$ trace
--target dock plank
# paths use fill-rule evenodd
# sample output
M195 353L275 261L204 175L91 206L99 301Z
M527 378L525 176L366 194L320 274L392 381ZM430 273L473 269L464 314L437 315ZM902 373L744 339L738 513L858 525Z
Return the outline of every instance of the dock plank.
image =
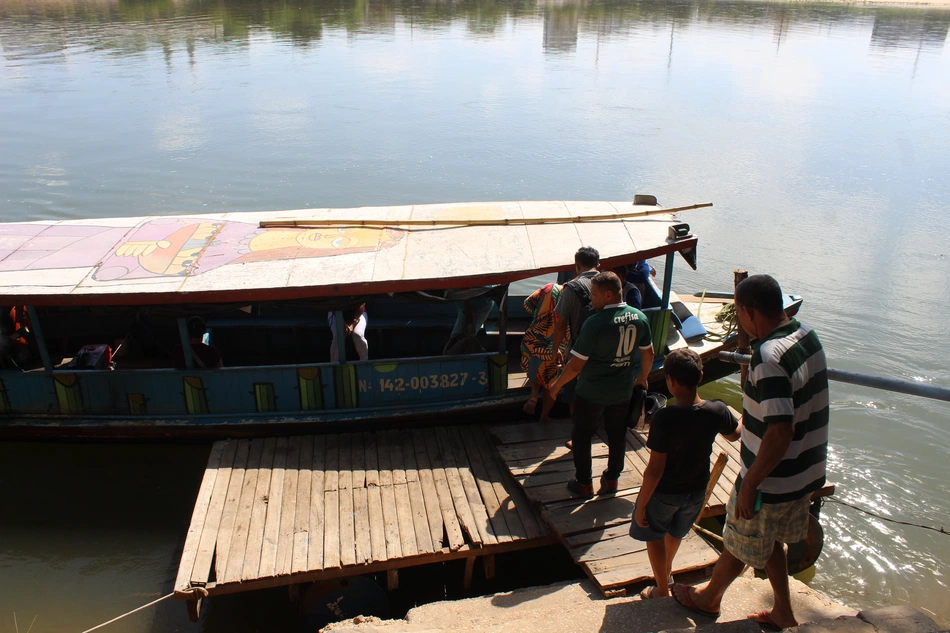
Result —
M175 585L175 591L183 591L189 589L195 561L197 557L199 544L215 483L224 447L222 443L215 443L211 449L206 467L199 489L185 541Z
M250 450L250 440L238 440L235 456L231 470L231 475L223 511L215 543L215 549L214 561L216 578L223 578L226 572L232 540L245 478Z
M342 566L352 565L356 563L356 547L353 487L341 487L339 491L339 518L340 562Z
M395 506L399 531L402 556L412 556L417 555L419 551L415 535L415 529L409 491L407 483L397 484L392 487L394 494L396 506Z
M417 547L418 553L433 553L435 550L432 540L425 501L421 482L417 479L408 481L409 496L415 534L415 540Z
M297 485L299 473L299 464L302 439L299 435L288 440L288 454L284 473L280 521L278 532L278 542L275 566L275 575L285 575L291 573L293 560L294 532L296 520Z
M451 453L447 450L448 442L444 427L436 427L433 439L433 443L429 443L429 447L436 450L437 459L442 463L456 515L465 533L471 542L481 545L483 541L465 493L458 470L454 463ZM431 451L429 457L433 457Z
M403 484L407 483L404 457L400 437L402 432L395 429L390 429L387 434L387 442L390 450L393 485Z
M352 484L353 488L365 488L366 484L365 459L364 434L352 434L352 461L351 465L352 475Z
M441 455L438 448L438 441L430 428L421 436L426 446L427 456L429 460L439 503L447 540L450 551L458 551L465 543L461 523L456 513L452 494L448 482Z
M377 444L377 436L375 432L364 432L364 442L365 484L367 487L380 485L378 467Z
M339 471L338 480L340 489L350 489L353 485L352 465L353 461L353 434L346 433L339 436Z
M440 549L443 545L443 519L433 474L430 465L424 439L419 430L415 430L411 433L420 482L423 490L423 496L430 533L430 539L434 549Z
M251 514L253 507L264 442L263 438L250 441L249 452L239 505L228 553L226 569L223 574L218 574L219 581L228 582L240 581L243 567L251 520Z
M418 471L417 461L415 453L415 449L411 433L403 431L398 434L401 451L403 455L407 482L420 482Z
M366 563L373 561L370 522L370 516L368 502L368 490L364 487L353 487L353 494L355 537L355 560L357 564Z
M289 438L280 436L277 440L274 456L274 463L271 473L270 495L267 500L267 510L262 543L260 567L258 573L258 578L267 578L275 575L280 524L282 514L283 486L286 468L289 442Z
M249 580L258 577L262 552L264 527L266 523L266 517L268 506L268 497L270 489L277 438L268 438L263 442L261 464L258 474L257 486L255 496L241 576L242 580Z
M228 492L232 467L236 452L237 441L229 440L224 442L224 447L213 490L199 544L191 580L193 585L203 585L207 583L210 575L217 537Z
M496 538L498 542L508 542L512 540L511 534L502 508L487 470L477 442L470 428L466 426L458 429L459 434L471 465L472 471Z
M324 487L325 491L339 490L339 478L340 456L339 450L340 438L338 434L331 434L326 437L326 449Z
M324 507L325 515L323 565L323 569L333 569L341 567L340 530L340 517L339 490L331 490L325 492L325 502Z
M310 514L314 436L304 436L301 440L297 486L297 494L293 534L292 573L300 573L308 570L308 553L310 537Z
M388 556L386 546L386 533L385 524L383 516L382 504L381 487L373 485L367 488L367 499L369 515L370 529L370 537L372 556L372 560L377 561L386 561Z
M389 445L388 434L386 431L381 431L376 434L377 458L378 462L379 486L392 487L393 483L392 461L391 452Z
M513 444L557 439L562 441L566 438L570 438L572 430L572 421L554 421L547 424L540 424L536 422L521 424L494 426L487 428L488 432L503 444Z
M520 490L508 472L504 469L487 433L483 430L477 429L472 431L475 441L475 445L483 458L482 462L487 471L490 480L510 534L513 540L528 539L528 530L516 505L516 500L512 497L511 492ZM539 536L547 531L537 530L538 522L532 517L529 522L534 532ZM536 513L529 511L532 516ZM531 508L525 508L526 512Z
M380 487L384 528L387 556L389 560L400 558L403 556L401 541L399 521L397 516L395 492L392 485Z
M471 466L457 427L445 427L450 450L461 480L464 492L483 543L493 544L498 542L486 508L476 481L471 471Z
M309 523L309 543L307 555L307 566L309 570L324 569L324 553L325 537L324 533L325 519L325 467L326 451L325 436L315 436L313 444L313 456L311 470L311 493Z

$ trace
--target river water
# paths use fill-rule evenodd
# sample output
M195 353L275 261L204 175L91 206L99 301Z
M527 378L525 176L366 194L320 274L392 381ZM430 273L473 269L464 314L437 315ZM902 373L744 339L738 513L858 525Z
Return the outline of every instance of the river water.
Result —
M552 199L631 199L635 193L653 193L666 206L711 201L716 207L683 215L701 237L698 273L681 266L674 287L686 291L729 288L734 267L770 273L806 300L799 318L818 329L833 367L950 386L950 55L950 10L829 4L736 2L556 2L304 0L299 2L163 0L0 0L0 217L2 221L483 200ZM204 445L92 445L0 443L0 630L50 632L77 632L168 592L208 447ZM950 405L833 383L831 475L841 498L887 517L950 528ZM914 604L949 623L950 536L888 523L830 503L824 509L826 545L813 586L850 605ZM198 626L187 623L182 605L166 603L112 626L111 631L270 630L281 618L245 619L240 600L216 603ZM726 379L714 391L735 400L738 384Z

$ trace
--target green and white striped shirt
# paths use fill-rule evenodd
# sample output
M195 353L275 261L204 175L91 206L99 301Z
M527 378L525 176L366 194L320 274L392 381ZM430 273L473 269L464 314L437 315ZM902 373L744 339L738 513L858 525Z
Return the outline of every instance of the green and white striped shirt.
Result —
M764 503L780 503L798 499L822 487L825 483L829 414L829 397L826 360L821 344L815 331L793 319L777 328L762 340L755 342L747 379L743 389L743 418L740 481L754 462L769 422L792 422L794 431L792 441L782 460L759 487Z

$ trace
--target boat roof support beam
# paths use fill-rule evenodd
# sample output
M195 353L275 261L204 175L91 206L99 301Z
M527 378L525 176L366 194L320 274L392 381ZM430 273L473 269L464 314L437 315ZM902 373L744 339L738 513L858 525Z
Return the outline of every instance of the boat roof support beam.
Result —
M53 367L41 326L38 316L33 306L26 306L27 313L30 321L30 328L34 336L44 369L47 373L52 372Z
M505 292L501 300L501 303L499 307L500 312L499 319L499 353L505 353L507 350L507 343L506 339L508 319L508 303L509 287L506 287Z
M195 365L186 318L178 318L177 320L181 344L186 368L189 369L194 369Z
M342 310L333 312L334 318L334 332L337 344L336 346L338 351L338 361L341 365L346 363L346 336Z
M673 270L675 259L675 252L671 252L666 255L662 295L662 300L661 307L664 309L668 309L670 304Z

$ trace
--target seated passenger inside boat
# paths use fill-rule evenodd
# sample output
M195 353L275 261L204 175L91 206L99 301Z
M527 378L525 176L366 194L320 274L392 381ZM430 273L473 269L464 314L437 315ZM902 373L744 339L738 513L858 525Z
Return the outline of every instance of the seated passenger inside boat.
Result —
M16 307L9 308L3 305L0 309L0 367L24 368L30 362L32 354L26 337L28 329L26 319L25 309Z
M193 358L195 366L199 368L218 368L223 366L221 354L216 348L203 342L203 338L207 331L206 322L200 317L195 316L190 318L187 325ZM174 366L179 369L185 369L187 365L181 344L177 344L173 350Z
M362 303L358 306L341 312L344 324L344 336L350 336L353 342L360 360L368 360L368 343L366 337L367 318L366 309L366 304ZM337 334L337 328L335 320L335 312L329 311L327 317L332 337L330 348L330 356L331 362L339 362L339 356Z
M619 266L612 270L623 282L622 296L625 303L630 306L639 309L642 307L642 299L641 292L634 283L625 280L628 272L627 266Z

